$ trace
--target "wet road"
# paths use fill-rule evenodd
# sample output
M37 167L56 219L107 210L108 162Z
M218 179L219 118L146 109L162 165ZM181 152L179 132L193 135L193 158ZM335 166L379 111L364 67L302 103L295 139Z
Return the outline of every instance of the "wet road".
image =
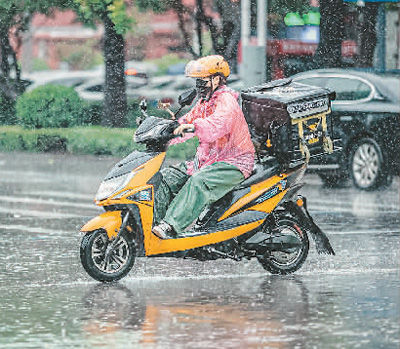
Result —
M96 346L118 348L136 347L155 348L400 348L400 227L399 178L390 187L376 192L362 192L348 186L336 189L323 188L317 176L307 174L303 193L308 197L309 209L315 220L328 235L336 252L336 256L318 256L312 243L309 256L302 269L292 276L278 277L266 274L256 261L237 262L224 260L205 263L165 258L138 259L134 270L117 285L105 286L90 279L81 268L78 254L79 236L77 232L82 224L102 211L93 206L92 201L99 183L116 159L85 156L10 154L0 154L0 348L88 348Z

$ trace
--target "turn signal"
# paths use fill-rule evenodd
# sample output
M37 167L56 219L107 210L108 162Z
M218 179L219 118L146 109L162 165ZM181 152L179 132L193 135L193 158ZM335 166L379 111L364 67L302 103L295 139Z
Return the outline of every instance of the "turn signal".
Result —
M305 204L304 203L303 199L299 198L298 200L297 198L296 204L300 207L301 207Z

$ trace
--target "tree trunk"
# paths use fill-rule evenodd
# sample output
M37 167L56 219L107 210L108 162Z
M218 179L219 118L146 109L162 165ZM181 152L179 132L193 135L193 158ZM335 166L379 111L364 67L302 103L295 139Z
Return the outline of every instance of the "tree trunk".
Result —
M190 42L190 37L185 27L185 21L184 14L188 12L187 8L184 6L181 0L177 0L173 2L172 7L173 9L176 13L178 17L178 21L179 27L183 37L186 48L186 49L194 58L198 58L198 54L195 51Z
M240 27L241 23L240 18L241 14L240 9L240 2L233 2L229 0L217 0L216 3L218 11L222 19L222 30L223 44L222 51L225 58L228 62L233 73L237 73L237 53L238 46L240 39L241 28Z
M19 81L19 75L16 80L14 84L10 78L11 69L9 61L9 57L15 55L9 41L9 28L2 27L0 30L0 53L1 57L0 64L0 91L3 97L7 99L7 102L11 102L15 100L17 96L17 88ZM15 72L18 73L18 71Z
M124 37L116 32L114 25L107 15L105 15L104 20L105 33L104 34L104 46L105 72L104 100L103 117L102 124L105 126L120 127L125 126L125 121L127 105L125 85L124 64L125 60Z
M338 67L342 66L342 55L341 51L344 34L344 5L342 0L320 0L320 12L321 16L320 31L320 41L314 59L317 68Z
M377 16L379 4L375 3L365 3L365 6L359 9L359 14L357 24L358 41L359 53L357 57L356 66L361 67L373 67L374 54L377 41L376 24L377 20Z

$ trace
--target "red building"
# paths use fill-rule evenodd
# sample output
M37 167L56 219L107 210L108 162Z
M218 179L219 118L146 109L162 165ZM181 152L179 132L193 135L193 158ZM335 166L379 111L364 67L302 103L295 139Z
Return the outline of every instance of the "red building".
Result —
M18 54L24 68L28 70L32 69L32 60L36 59L43 60L50 69L59 69L64 59L74 51L86 45L89 49L101 52L101 40L105 31L100 23L95 29L85 26L77 20L76 14L72 10L64 11L56 10L52 15L46 16L42 14L36 14L33 18L30 31L25 34L20 52ZM136 27L134 34L127 33L126 38L126 59L144 59L159 58L169 53L174 52L183 54L181 35L179 29L177 16L172 10L162 14L144 13L138 16Z

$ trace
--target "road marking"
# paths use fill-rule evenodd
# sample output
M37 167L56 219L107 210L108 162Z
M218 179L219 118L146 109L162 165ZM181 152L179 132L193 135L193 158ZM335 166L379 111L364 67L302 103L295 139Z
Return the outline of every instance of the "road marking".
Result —
M310 199L307 202L309 208L329 208L333 207L343 209L357 210L364 209L376 209L383 210L381 209L390 210L396 210L400 212L400 204L397 200L393 202L386 204L382 203L376 204L368 202L367 199L363 201L355 201L353 198L353 201L343 200L333 200L328 202L321 200Z
M25 191L26 194L32 196L56 197L68 198L73 199L80 199L84 200L93 201L95 195L93 194L84 194L72 192L62 191Z
M47 178L54 181L54 178L61 179L78 177L79 178L84 178L92 180L94 175L79 173L73 173L61 171L56 171L56 169L49 169L49 171L27 171L22 169L20 170L8 170L0 169L0 175L4 176L13 177L20 177L37 178L41 177L42 178Z
M0 207L0 213L5 213L13 215L18 214L16 215L22 216L44 218L54 219L75 218L81 218L86 217L81 214L73 214L57 212L47 211L28 210L24 209L18 209L12 208L8 209L6 208Z
M36 198L18 197L14 196L10 197L11 196L1 196L0 194L0 200L5 202L22 203L29 203L42 204L55 206L74 207L82 208L93 209L97 208L97 206L93 204L76 203L72 202L64 201L58 201L48 200Z
M344 213L359 216L363 215L366 216L371 217L373 212L377 216L381 215L383 212L381 213L378 211L373 211L372 208L361 207L356 209L345 209L347 208L332 205L324 207L320 206L311 205L307 205L308 209L311 214L323 214L340 213ZM384 210L385 215L392 214L397 215L400 213L400 209L396 209L394 210Z
M329 235L354 235L377 234L399 234L400 236L400 231L394 230L363 230L365 229L361 230L343 231L332 231L326 230L326 233Z
M70 231L64 231L57 229L49 229L37 227L29 227L22 225L13 224L9 225L0 224L0 229L9 230L13 230L22 231L30 233L47 234L53 234L56 232L64 235L69 235L74 232Z

